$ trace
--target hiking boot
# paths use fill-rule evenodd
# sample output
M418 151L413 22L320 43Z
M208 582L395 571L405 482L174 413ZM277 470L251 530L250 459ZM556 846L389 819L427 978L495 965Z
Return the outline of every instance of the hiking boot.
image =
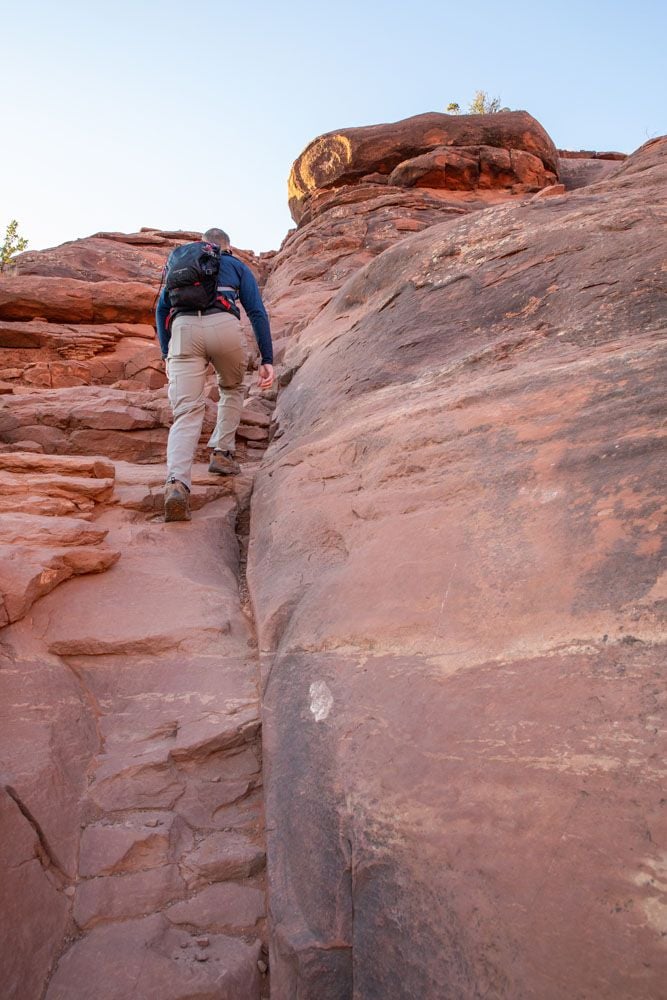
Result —
M175 479L171 479L165 484L164 503L164 512L165 522L182 521L187 521L191 520L191 516L189 508L189 490L183 483Z
M241 468L231 452L215 449L212 454L208 470L211 473L221 475L236 475L241 473Z

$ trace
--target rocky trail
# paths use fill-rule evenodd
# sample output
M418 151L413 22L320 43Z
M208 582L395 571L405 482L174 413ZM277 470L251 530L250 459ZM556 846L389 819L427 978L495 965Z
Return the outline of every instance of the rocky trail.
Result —
M240 601L237 519L248 503L252 475L221 483L203 469L194 479L209 502L166 537L161 515L137 514L134 507L159 502L164 468L124 464L115 485L118 504L108 504L94 520L95 538L74 538L91 544L59 548L32 569L39 579L57 571L55 561L79 549L88 560L67 586L51 592L3 633L3 736L11 745L12 782L4 796L3 886L9 908L3 910L3 939L16 941L8 972L23 984L16 996L39 996L47 979L46 997L101 996L114 997L255 996L266 995L265 861L257 650L252 624ZM80 530L90 533L91 521L79 521ZM30 937L16 932L31 924ZM34 933L41 943L36 955Z
M18 258L0 277L0 996L13 1000L468 1000L659 1000L667 974L665 765L663 400L667 139L652 140L631 156L561 151L525 111L485 116L431 115L317 137L294 163L287 191L296 225L275 254L235 251L256 271L272 319L280 391L259 394L251 370L237 445L244 474L226 480L208 474L205 442L216 414L213 379L195 472L191 523L165 525L161 517L169 407L151 321L161 267L171 248L200 234L176 232L105 233Z

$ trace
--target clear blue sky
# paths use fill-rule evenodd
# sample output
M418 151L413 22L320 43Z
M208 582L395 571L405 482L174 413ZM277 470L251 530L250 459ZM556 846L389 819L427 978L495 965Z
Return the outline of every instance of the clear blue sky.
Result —
M286 181L292 162L311 138L333 129L395 120L444 107L454 99L464 107L478 88L501 97L503 104L533 113L561 148L633 151L649 137L667 132L664 70L667 6L662 0L539 3L517 0L513 3L354 0L230 3L225 0L113 0L0 0L1 131L0 228L14 216L35 250L102 230L134 231L141 227L203 229L215 224L228 230L235 245L257 251L277 248L291 223L286 204Z

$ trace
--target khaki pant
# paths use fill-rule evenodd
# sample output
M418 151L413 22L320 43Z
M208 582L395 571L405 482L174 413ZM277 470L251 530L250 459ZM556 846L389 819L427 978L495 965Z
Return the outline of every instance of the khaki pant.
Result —
M189 315L176 317L173 322L167 364L167 372L169 381L168 394L174 417L169 434L167 449L168 478L174 477L191 488L191 470L201 431L205 409L205 384L207 363L211 362L216 370L220 396L216 426L208 443L210 448L235 452L235 434L239 424L244 396L242 384L247 365L246 345L239 321L227 313L216 313L207 316Z

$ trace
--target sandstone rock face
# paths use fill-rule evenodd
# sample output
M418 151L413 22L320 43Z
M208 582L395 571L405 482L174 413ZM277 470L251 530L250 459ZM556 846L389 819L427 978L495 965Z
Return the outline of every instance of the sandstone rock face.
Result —
M556 183L560 160L553 143L541 126L525 111L481 116L420 115L397 123L331 132L313 141L295 162L289 181L290 207L299 228L287 238L279 253L267 263L266 297L270 301L273 330L277 337L277 356L282 360L283 351L350 276L396 242L448 218L455 218L503 201L520 199Z
M191 522L170 534L152 505L127 504L127 494L106 497L92 522L65 516L0 515L8 550L25 573L42 558L48 585L4 598L13 624L3 630L0 692L3 763L1 805L3 886L9 894L1 908L3 995L20 1000L45 996L75 998L165 997L260 998L265 980L258 968L264 940L264 850L262 836L260 728L253 637L241 605L238 587L238 544L234 529L238 508L247 505L251 480L245 477L214 482ZM90 484L111 465L106 460L9 453L0 458L11 469L24 462L27 474L74 471ZM109 544L107 566L72 563L75 572L108 570L90 588L61 583L44 555L95 552ZM164 483L164 469L123 464L118 480L134 493L157 494L156 476ZM214 889L226 903L225 914L211 910L205 891ZM199 467L194 484L215 479Z
M285 358L294 375L278 401L278 430L255 485L249 577L262 650L273 986L277 996L357 997L656 998L665 978L664 674L661 632L659 443L655 421L665 393L659 367L666 312L658 281L665 247L655 220L666 212L667 139L649 143L594 185L553 198L496 206L410 235L357 272L301 332Z
M240 253L262 280L276 338L281 401L248 386L237 443L245 474L230 481L208 474L206 445L218 398L211 378L188 524L163 524L164 451L170 416L151 316L164 258L174 246L199 234L180 232L105 233L19 258L0 278L0 978L7 1000L255 1000L268 997L268 943L274 998L581 1000L656 1000L664 980L664 760L658 607L660 601L656 415L662 403L657 351L665 317L658 291L661 256L655 221L664 211L665 141L650 143L634 155L559 152L529 114L485 116L432 115L320 137L296 161L290 186L297 226L276 254Z
M627 158L625 154L612 152L576 151L558 150L558 172L560 180L565 186L567 190L572 190L598 182L617 169L619 162Z
M533 169L541 172L541 186L557 177L557 152L548 134L528 113L520 111L485 115L450 115L438 113L422 114L396 123L343 130L326 134L314 140L294 163L289 180L290 209L296 222L301 221L310 198L318 192L370 180L387 180L391 184L409 183L414 174L396 173L396 169L436 150L442 155L443 178L434 184L426 186L457 188L461 172L458 158L474 161L479 167L475 175L477 182L485 171L488 175L486 187L534 183L533 175L516 163L514 172L510 170L510 151L524 152L538 161ZM449 151L453 181L446 183L444 166ZM502 169L494 168L495 154L502 158Z
M261 455L268 442L273 404L249 387L238 444L249 473L231 482L208 474L205 441L215 421L217 394L212 375L199 464L193 477L193 523L166 527L162 520L165 446L170 418L163 367L150 323L163 259L172 247L196 234L103 234L43 253L25 254L0 280L0 625L0 993L9 1000L158 997L258 998L267 995L263 826L256 651L239 589L239 542L235 522L248 507L253 456ZM84 574L98 585L79 589Z
M6 382L12 392L23 386L43 388L126 382L125 389L158 388L166 383L153 328L154 306L166 257L174 247L202 236L195 232L163 232L146 229L136 234L102 233L45 251L22 253L0 274L0 348L5 348L0 359L0 382ZM260 276L263 264L251 252L233 251Z

